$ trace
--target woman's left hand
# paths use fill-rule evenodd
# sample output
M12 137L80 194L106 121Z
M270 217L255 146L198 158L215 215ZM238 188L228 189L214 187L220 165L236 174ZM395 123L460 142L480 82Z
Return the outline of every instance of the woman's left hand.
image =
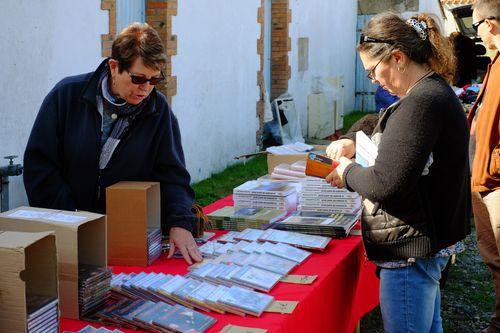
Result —
M168 258L170 258L173 256L176 246L181 253L188 264L191 265L193 261L197 262L201 262L203 260L202 256L194 239L191 233L187 230L183 228L179 227L172 227L169 232L170 248Z
M343 174L347 166L353 163L351 160L345 157L342 157L336 161L340 164L325 178L328 183L335 187L341 188L345 187L345 183L343 178Z

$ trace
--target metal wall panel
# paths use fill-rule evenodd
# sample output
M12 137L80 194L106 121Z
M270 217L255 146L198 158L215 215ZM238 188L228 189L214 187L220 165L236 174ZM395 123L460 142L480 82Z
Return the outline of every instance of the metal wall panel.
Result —
M123 28L134 22L139 22L144 23L146 19L145 16L145 0L116 0L117 29L117 33L121 32Z
M372 83L370 79L368 79L366 75L367 73L364 69L358 53L356 55L356 66L355 97L355 110L358 111L370 112L375 111L375 101L374 96L377 86L377 85ZM357 41L359 41L360 34L363 28L374 15L358 15L357 24Z

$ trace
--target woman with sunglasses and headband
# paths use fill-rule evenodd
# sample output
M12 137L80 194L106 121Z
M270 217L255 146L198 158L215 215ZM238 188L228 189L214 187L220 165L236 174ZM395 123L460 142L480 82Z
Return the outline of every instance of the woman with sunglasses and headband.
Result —
M393 13L383 13L374 17L364 29L358 49L363 65L372 81L379 84L401 99L379 113L379 121L370 139L378 146L378 154L373 165L364 167L351 161L356 151L355 136L344 137L330 145L327 150L329 156L339 161L340 165L325 179L334 186L343 187L361 194L365 200L362 224L362 234L367 257L377 265L380 275L380 304L386 332L442 332L439 280L451 254L461 251L463 238L470 232L470 188L468 158L468 130L464 111L447 81L453 77L453 58L447 41L439 32L436 22L425 14L406 20Z
M24 182L30 206L69 210L81 210L105 213L105 188L120 181L156 181L161 183L161 219L162 231L169 234L171 243L170 257L177 246L188 263L203 260L191 234L196 222L191 210L194 194L190 184L190 176L186 169L178 122L171 110L164 95L154 87L166 80L161 70L167 61L163 44L157 32L146 24L134 23L123 30L113 42L111 57L104 60L94 72L65 78L57 84L44 99L32 130L24 156Z

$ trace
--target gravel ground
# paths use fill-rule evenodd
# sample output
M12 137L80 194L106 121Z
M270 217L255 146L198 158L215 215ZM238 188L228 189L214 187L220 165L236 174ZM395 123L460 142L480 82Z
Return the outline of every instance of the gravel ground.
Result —
M487 268L482 261L477 248L475 231L465 239L466 249L465 251L457 255L455 264L451 266L445 286L442 290L442 315L444 332L458 332L462 333L479 332L488 325L489 319L494 308L494 296L493 287L490 274ZM361 324L361 332L384 333L380 311L378 307L362 319Z

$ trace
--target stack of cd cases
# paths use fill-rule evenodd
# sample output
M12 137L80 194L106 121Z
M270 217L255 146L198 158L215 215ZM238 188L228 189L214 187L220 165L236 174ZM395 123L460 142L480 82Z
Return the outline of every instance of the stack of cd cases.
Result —
M300 191L301 183L263 181L253 180L254 181L249 181L233 189L233 197L235 206L243 207L262 208L270 208L291 211L296 210L298 198L298 191Z
M27 295L26 299L27 309L27 332L58 332L58 298L36 295Z
M78 290L80 316L83 317L106 302L110 294L112 273L111 268L91 265L79 265Z
M282 218L287 214L286 210L267 208L247 208L228 206L207 215L215 227L220 230L224 230L241 231L248 228L261 229L266 229L268 226Z
M347 237L354 226L360 219L361 215L361 209L357 213L353 214L332 213L314 212L294 212L287 218L274 224L274 228L282 230L295 231L306 234L334 237Z
M148 228L147 231L147 238L148 260L148 265L151 265L154 261L160 257L162 250L162 244L161 229L159 228Z

